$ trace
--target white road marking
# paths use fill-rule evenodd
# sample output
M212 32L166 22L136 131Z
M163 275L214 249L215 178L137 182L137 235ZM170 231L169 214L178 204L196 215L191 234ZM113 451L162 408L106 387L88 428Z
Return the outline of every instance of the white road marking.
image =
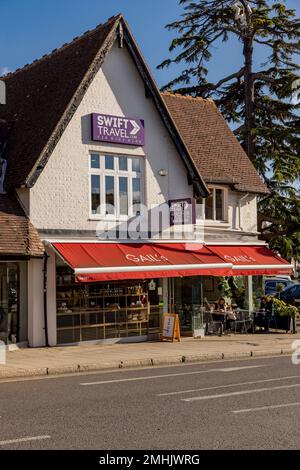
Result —
M41 440L50 439L51 437L52 436L45 435L43 436L37 436L20 438L7 440L0 441L0 446L4 446L9 444L20 443L24 442Z
M212 399L221 398L232 396L244 395L247 394L260 393L260 392L276 390L300 387L300 384L291 384L293 385L288 385L280 386L265 388L249 390L219 394L215 395L211 395L196 397L189 398L185 399L181 399L181 401L191 402L196 401Z
M244 409L236 410L232 410L232 413L236 414L241 413L245 413L255 411L260 411L269 409L273 409L286 407L299 406L300 404L300 402L296 402L292 403L282 404L276 405L272 405L260 407Z
M225 372L232 372L241 370L246 369L261 367L265 366L263 365L258 365L254 366L244 366L225 368L219 369L220 371Z
M18 382L36 381L51 380L56 380L73 377L86 377L102 375L109 375L117 371L110 369L112 370L105 370L85 371L69 373L40 376L26 377L13 377L5 379L0 377L0 386L3 384ZM227 359L209 360L192 363L161 365L146 366L142 368L144 370L157 370L174 368L175 369L179 367L182 368L186 368L197 365L205 366L206 365L242 362L250 361L248 357L243 357L238 359ZM270 361L274 359L278 359L278 355L261 358L250 359L253 361L258 362L263 359ZM141 367L131 367L129 371L140 371ZM284 354L282 358L290 357Z
M122 379L118 379L102 381L79 383L83 386L96 385L116 383L136 381L147 380L157 379L170 377L181 376L193 375L214 372L232 372L236 370L258 368L265 367L264 363L263 365L247 366L243 367L231 368L223 368L204 370L199 371L189 372L170 374L159 375L138 377Z
M295 375L297 376L289 376L276 378L253 381L243 382L224 385L222 385L211 387L202 388L185 390L179 391L169 392L157 394L157 396L170 396L175 395L192 393L197 392L211 390L222 388L229 388L238 386L249 385L253 385L259 383L287 380L295 379L300 377L300 375Z

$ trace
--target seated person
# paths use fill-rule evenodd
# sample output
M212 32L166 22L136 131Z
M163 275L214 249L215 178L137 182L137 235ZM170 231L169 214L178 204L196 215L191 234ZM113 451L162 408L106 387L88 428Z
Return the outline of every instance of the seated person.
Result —
M212 308L212 307L208 301L206 297L204 297L203 302L205 310L205 311L210 312Z
M225 321L226 317L226 311L228 310L228 306L226 303L224 298L222 296L217 302L215 305L215 309L213 313L212 314L213 320L220 321Z
M220 313L226 312L229 308L229 307L226 303L225 298L221 297L217 302L215 305L215 310Z
M183 306L183 324L186 325L190 323L191 314L190 307L189 305L185 303Z
M262 296L261 298L260 309L261 311L266 313L268 314L272 314L272 310L273 304L272 300L269 300L267 296Z
M232 330L232 325L237 319L238 318L237 305L232 305L232 308L226 312L226 329Z
M233 311L230 305L228 305L223 297L221 297L216 304L215 308L216 310L213 314L213 319L225 322L226 328L227 329L231 329L231 323L236 321L236 315Z
M270 322L270 317L272 316L273 308L273 304L272 300L269 300L267 296L263 296L261 297L260 310L256 313L255 318L255 324L258 326L262 327L267 331L268 331Z

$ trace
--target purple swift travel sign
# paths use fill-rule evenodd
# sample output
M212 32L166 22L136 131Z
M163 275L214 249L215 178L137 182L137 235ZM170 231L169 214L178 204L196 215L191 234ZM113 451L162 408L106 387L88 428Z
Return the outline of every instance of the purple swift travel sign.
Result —
M92 135L92 140L95 141L109 142L123 144L139 146L143 146L145 143L144 120L118 116L107 115L95 113L91 113Z

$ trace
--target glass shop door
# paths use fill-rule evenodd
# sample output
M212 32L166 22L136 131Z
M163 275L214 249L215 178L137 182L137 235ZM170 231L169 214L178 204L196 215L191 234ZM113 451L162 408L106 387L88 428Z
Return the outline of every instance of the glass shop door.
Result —
M19 314L19 269L17 263L0 263L0 340L8 344L18 342Z

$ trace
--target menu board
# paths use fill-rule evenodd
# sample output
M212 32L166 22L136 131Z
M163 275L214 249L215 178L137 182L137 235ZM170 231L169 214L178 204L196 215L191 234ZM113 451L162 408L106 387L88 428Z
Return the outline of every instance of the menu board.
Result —
M163 316L161 340L167 340L172 341L176 340L180 341L180 333L179 322L179 318L177 314L167 313L166 312Z

